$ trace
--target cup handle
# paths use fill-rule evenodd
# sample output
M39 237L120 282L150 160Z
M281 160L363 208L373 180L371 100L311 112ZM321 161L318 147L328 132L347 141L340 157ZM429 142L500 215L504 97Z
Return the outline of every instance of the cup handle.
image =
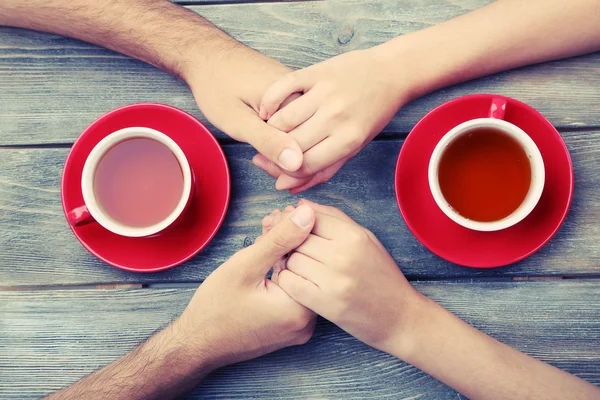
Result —
M506 111L507 99L502 97L494 97L491 102L488 118L503 119Z
M66 216L68 223L72 226L79 226L87 224L95 221L88 209L85 205L72 209L68 212Z

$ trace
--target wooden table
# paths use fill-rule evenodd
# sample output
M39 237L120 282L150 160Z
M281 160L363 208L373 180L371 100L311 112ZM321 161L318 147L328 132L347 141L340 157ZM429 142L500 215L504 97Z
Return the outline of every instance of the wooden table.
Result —
M403 108L379 137L350 162L332 181L306 193L307 198L337 206L378 235L416 288L478 328L516 348L600 385L600 174L600 53L524 68L463 84L431 94ZM260 220L270 210L297 201L292 195L275 191L273 181L251 165L252 147L233 142L213 128L223 145L232 170L232 199L226 221L210 246L186 264L159 274L131 274L103 264L82 247L68 229L61 209L59 185L64 159L79 133L98 116L116 107L134 102L155 101L180 107L203 119L184 83L152 67L104 49L62 37L18 29L0 28L0 299L0 398L34 398L61 388L123 355L155 330L166 325L182 311L200 282L228 257L258 235ZM431 108L457 96L479 92L497 93L520 99L541 111L561 131L573 158L576 179L574 200L569 216L557 236L537 254L511 267L488 270L469 269L447 263L424 248L409 232L397 210L392 178L397 154L408 131ZM486 4L488 0L351 0L340 2L290 2L259 4L197 5L189 6L243 42L297 69L343 52L371 46L401 34L427 27ZM312 340L305 346L285 349L262 358L217 371L196 389L191 398L344 398L414 398L431 399L462 398L457 393L419 370L360 343L333 325L321 319Z

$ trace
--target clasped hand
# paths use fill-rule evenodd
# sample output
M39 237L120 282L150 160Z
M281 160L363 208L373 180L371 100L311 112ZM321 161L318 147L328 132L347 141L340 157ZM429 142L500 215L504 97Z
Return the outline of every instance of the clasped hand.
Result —
M396 347L407 321L409 311L419 296L402 274L393 259L373 234L359 225L338 209L303 200L297 208L290 206L283 211L277 210L263 220L263 235L251 246L240 251L211 274L199 288L188 306L175 325L183 329L191 350L210 348L210 364L215 368L256 357L287 346L305 343L310 339L315 325L316 313L322 315L365 343L384 351L391 351L392 342ZM265 277L273 266L273 273L271 279Z
M377 48L359 50L346 53L307 68L286 74L277 80L266 90L260 105L259 116L277 130L287 132L298 144L303 153L303 164L298 170L284 170L260 153L252 160L256 165L277 179L276 188L280 190L288 190L295 194L327 181L351 158L355 155L377 135L406 101L405 92L392 86L387 65L379 60ZM303 95L285 106L284 102L290 95L299 93Z
M259 153L253 160L254 164L277 179L276 189L289 190L295 194L328 180L350 159L372 140L391 119L397 110L408 101L408 91L394 86L390 78L389 63L382 62L378 48L348 52L307 68L293 72L278 62L252 50L242 47L223 58L228 58L219 63L191 70L185 75L201 111L213 124L234 139L251 144Z

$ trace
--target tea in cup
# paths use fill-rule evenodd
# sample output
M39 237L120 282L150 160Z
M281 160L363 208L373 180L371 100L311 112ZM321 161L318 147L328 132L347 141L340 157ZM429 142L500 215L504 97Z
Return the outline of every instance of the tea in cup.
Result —
M95 221L114 234L131 237L141 237L153 235L162 231L176 222L187 207L191 199L193 178L189 164L181 148L168 136L154 129L143 127L130 127L113 132L101 140L88 155L83 168L81 183L84 204L68 212L67 219L72 226Z
M430 189L436 203L449 218L463 227L479 231L495 231L507 228L516 224L522 220L534 209L540 198L544 187L545 175L544 163L540 152L533 140L519 127L502 119L504 112L498 108L497 102L493 102L489 118L480 118L467 121L458 125L445 134L435 147L429 162L428 177Z

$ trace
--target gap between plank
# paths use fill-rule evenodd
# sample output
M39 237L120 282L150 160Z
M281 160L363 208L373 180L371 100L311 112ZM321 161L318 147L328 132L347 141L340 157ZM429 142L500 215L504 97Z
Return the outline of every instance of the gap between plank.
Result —
M174 288L178 289L187 288L197 288L203 281L196 281L194 282L168 282L146 283L112 283L90 284L56 285L42 285L0 286L0 291L31 291L54 290L113 290L136 289L165 289ZM534 276L512 277L455 277L451 278L435 277L422 277L418 278L407 276L407 279L411 282L441 282L445 283L486 282L545 281L572 280L600 280L600 274L582 274L584 275L560 276Z
M66 142L57 142L55 143L29 144L12 144L0 145L0 150L31 149L71 148L74 143ZM372 141L385 141L404 140L408 136L409 132L389 132L376 136ZM561 133L579 133L592 132L600 130L600 126L591 126L587 127L559 128L555 128ZM223 138L217 138L220 145L224 146L246 144L227 137Z

